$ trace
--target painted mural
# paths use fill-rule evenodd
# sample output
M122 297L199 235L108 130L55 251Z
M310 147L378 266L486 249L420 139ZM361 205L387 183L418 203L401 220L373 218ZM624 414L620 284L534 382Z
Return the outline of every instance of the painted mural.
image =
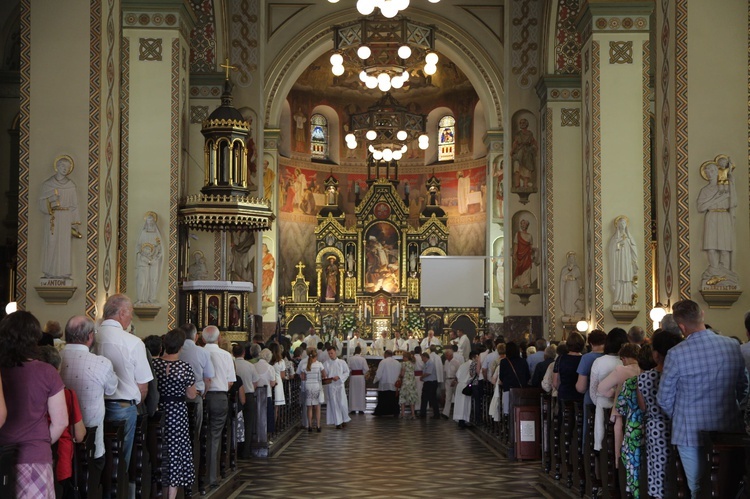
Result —
M382 289L391 293L398 293L400 289L399 284L400 273L399 254L399 232L392 224L385 222L378 222L369 227L365 235L365 291L372 292Z

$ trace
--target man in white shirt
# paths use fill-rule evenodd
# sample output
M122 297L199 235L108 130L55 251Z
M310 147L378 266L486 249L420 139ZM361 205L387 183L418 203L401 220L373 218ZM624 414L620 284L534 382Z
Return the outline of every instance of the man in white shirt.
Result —
M394 331L394 338L387 343L387 349L394 351L407 351L408 347L407 341L401 338L401 333L398 331Z
M369 369L366 359L361 354L362 348L357 346L348 360L348 366L350 371L349 386L349 408L352 412L357 411L364 414L366 407L366 385L365 376Z
M455 388L457 384L456 376L458 369L461 365L460 358L456 355L455 356L452 348L447 348L444 352L446 359L443 367L444 375L445 397L445 404L442 412L443 418L448 419L450 418L451 408L453 401Z
M104 397L113 395L118 385L118 378L109 359L94 354L89 351L94 342L95 328L94 322L84 316L73 316L65 326L65 337L66 345L61 354L62 360L60 374L66 387L77 393L83 420L86 427L96 427L94 459L98 459L104 456L103 430L105 415L105 406Z
M316 347L319 342L321 342L321 338L317 334L313 326L309 327L309 335L304 338L303 342L307 344L308 347Z
M458 336L458 343L457 343L459 351L464 359L468 359L471 351L471 344L469 339L466 335L462 329L457 329L456 332Z
M105 421L124 421L124 438L122 459L129 464L133 444L137 414L137 406L148 394L148 383L154 378L147 358L145 345L141 339L125 331L131 325L133 310L132 302L126 295L116 294L108 297L103 310L103 321L96 336L94 353L109 359L118 378L118 386L114 393L105 397L106 414ZM131 489L135 484L131 482Z
M384 358L379 364L374 381L378 386L378 402L373 414L376 416L387 415L399 416L399 408L396 396L396 388L395 384L399 377L401 372L401 366L399 362L393 358L391 350L384 353Z
M203 419L203 403L207 388L210 387L211 379L214 375L214 370L210 355L204 348L198 347L195 343L197 332L195 325L187 323L180 327L186 335L186 339L179 354L179 359L187 363L192 367L196 381L195 384L197 392L195 399L185 399L188 404L195 404L196 428L195 437L193 441L193 458L194 465L197 471L199 465L200 447L200 430Z
M253 420L254 412L252 408L255 402L254 397L254 385L257 381L257 375L255 366L244 359L244 348L240 345L233 345L233 351L235 370L236 376L242 379L242 384L245 394L245 403L242 409L244 418L245 434L245 440L239 445L238 452L241 458L251 458L250 447L250 443L254 421Z
M360 338L360 333L357 331L353 331L353 337L348 341L347 350L347 357L349 358L354 355L354 351L358 345L360 347L363 354L367 351L367 345L365 341Z
M428 330L426 337L421 340L420 346L423 352L428 352L431 345L439 346L441 343L439 339L434 336L434 330Z
M350 371L346 362L338 358L335 347L330 346L327 351L329 359L326 364L326 372L332 381L329 385L326 413L327 425L336 425L336 429L341 429L350 421L347 398L344 384L349 377Z
M229 353L218 346L220 332L216 326L208 326L203 329L202 336L206 343L205 350L209 352L214 369L215 376L211 378L210 386L207 391L205 400L208 411L207 457L208 483L210 487L218 486L217 475L221 438L228 412L228 391L236 380L234 364L232 357Z

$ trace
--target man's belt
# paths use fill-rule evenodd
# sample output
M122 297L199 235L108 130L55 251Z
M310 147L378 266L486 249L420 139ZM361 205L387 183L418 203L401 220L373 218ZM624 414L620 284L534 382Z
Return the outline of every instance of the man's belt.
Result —
M362 370L353 370L349 373L352 375L364 375L364 371Z

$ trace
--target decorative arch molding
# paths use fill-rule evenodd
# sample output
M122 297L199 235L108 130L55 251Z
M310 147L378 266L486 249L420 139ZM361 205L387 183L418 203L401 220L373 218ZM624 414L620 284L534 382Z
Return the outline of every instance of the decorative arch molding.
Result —
M431 12L415 9L409 13L409 18L429 24L442 25L436 32L436 50L449 57L467 77L476 90L480 101L488 106L485 114L487 129L502 129L503 117L502 109L503 83L501 68L497 67L481 43L463 30L454 26L444 26L445 18ZM264 85L266 106L265 111L265 128L278 128L283 104L295 81L310 64L333 46L331 26L354 21L361 16L354 10L348 10L323 17L312 23L279 52L277 56L267 69ZM502 54L503 48L501 43L498 49Z

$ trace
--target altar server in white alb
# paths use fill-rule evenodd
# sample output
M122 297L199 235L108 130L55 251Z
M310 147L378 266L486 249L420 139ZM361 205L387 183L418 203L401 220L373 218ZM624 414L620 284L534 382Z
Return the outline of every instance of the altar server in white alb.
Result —
M458 346L459 352L464 359L469 359L469 355L471 351L471 343L468 337L463 330L457 328L456 332L458 336L458 340L457 344Z
M392 351L385 351L384 358L380 363L373 382L378 383L378 402L374 412L375 416L391 415L397 417L399 414L399 407L396 395L396 382L400 375L401 371L401 366L398 360L394 359Z
M454 394L457 383L457 372L461 365L461 363L457 355L454 355L454 350L448 347L445 351L445 355L446 359L443 367L444 375L445 399L445 404L442 413L445 418L450 418L452 405L454 400Z
M328 393L329 397L326 411L327 425L336 425L336 430L346 426L346 423L350 421L348 403L345 388L345 382L349 378L350 372L348 365L344 360L338 358L335 346L329 346L327 352L330 360L326 363L326 369L328 376L332 380L329 386Z
M358 346L354 350L354 354L349 356L348 363L350 372L349 383L349 408L351 412L355 412L364 413L366 406L366 383L365 376L369 369L366 360L361 354L362 348Z

